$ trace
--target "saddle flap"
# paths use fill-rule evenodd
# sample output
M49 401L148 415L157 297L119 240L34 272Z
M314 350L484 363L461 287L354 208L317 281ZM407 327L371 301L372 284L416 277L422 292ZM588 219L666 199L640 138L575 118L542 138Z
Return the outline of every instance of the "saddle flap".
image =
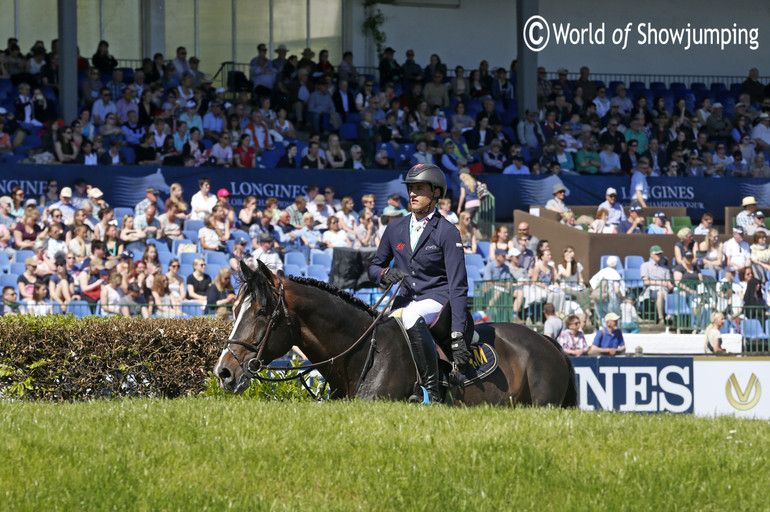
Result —
M457 380L459 386L464 387L483 379L496 370L499 364L499 359L496 351L492 345L485 343L475 344L470 346L471 357L465 371ZM444 364L439 364L439 385L448 387L450 382L449 373L451 370L451 366ZM443 361L448 362L444 357ZM456 379L452 378L453 383Z

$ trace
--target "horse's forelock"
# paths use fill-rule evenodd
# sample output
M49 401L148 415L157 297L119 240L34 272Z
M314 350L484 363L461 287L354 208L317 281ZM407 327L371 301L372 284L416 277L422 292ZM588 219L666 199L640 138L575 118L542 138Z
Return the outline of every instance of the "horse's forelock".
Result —
M276 306L276 299L274 294L274 290L270 282L263 276L257 272L253 272L248 275L238 271L237 276L241 285L242 293L251 297L252 303L258 303L261 308L271 310Z

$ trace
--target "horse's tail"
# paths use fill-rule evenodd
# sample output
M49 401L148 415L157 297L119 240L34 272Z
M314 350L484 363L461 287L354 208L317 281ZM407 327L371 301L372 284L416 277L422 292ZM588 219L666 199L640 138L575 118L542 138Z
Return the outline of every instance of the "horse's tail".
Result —
M564 351L562 346L554 339L550 336L544 335L559 351L563 356L567 365L569 375L567 389L561 405L564 408L573 408L578 406L578 394L576 380L576 373L570 356Z

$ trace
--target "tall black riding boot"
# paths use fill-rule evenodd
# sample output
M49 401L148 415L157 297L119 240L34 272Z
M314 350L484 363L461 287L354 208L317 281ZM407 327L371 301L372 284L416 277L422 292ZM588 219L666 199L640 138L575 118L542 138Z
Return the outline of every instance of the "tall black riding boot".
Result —
M428 326L421 317L414 326L407 330L409 340L418 368L424 386L427 391L429 399L431 403L438 403L440 399L438 381L438 357L433 339ZM416 393L409 397L409 402L422 402L424 398Z

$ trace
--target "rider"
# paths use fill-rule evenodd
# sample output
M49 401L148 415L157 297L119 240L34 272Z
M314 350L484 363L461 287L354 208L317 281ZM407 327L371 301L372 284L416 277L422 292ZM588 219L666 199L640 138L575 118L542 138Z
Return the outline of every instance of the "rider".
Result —
M404 283L393 305L394 309L404 307L402 318L421 377L431 402L439 402L437 353L428 325L436 319L445 303L451 307L452 326L451 343L453 359L461 371L471 357L464 335L468 288L463 249L458 229L437 212L436 205L446 192L446 179L443 171L433 164L417 164L409 170L403 183L407 185L411 214L389 222L369 270L369 276L372 281L386 285L399 283L404 278ZM423 399L415 393L408 400L418 402ZM390 269L387 265L395 257L395 266Z

